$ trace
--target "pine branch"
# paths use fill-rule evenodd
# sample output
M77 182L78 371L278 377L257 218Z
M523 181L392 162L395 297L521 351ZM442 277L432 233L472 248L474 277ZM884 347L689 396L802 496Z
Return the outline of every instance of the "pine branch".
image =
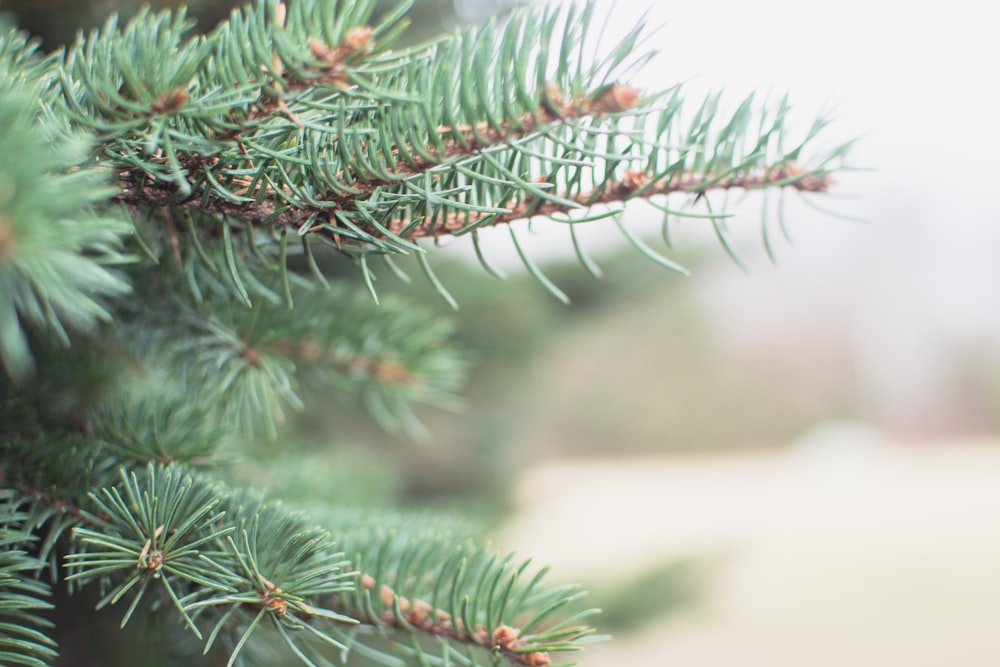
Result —
M578 650L577 641L593 631L581 623L593 610L564 614L580 593L573 587L541 588L542 571L525 583L528 563L517 563L467 541L452 542L436 525L399 517L397 533L371 529L371 525L391 526L391 516L328 514L328 519L338 525L334 534L308 525L306 516L246 492L231 490L211 480L186 473L181 467L150 465L144 471L122 472L119 483L90 496L96 512L73 532L80 548L67 556L68 580L78 584L97 583L104 594L98 606L127 604L121 624L127 625L147 595L167 601L207 651L220 642L233 663L266 627L271 629L305 665L324 664L323 650L357 651L391 665L401 657L431 659L435 650L418 643L384 643L388 631L444 640L439 649L450 656L460 644L483 652L459 654L458 664L477 665L502 657L512 664L549 665L551 653ZM349 549L355 556L348 562L340 549Z
M283 298L272 292L276 301L261 299L253 310L246 309L223 285L201 294L201 303L161 270L162 287L148 286L138 292L133 307L143 314L122 338L123 345L145 364L159 390L172 385L182 386L187 399L213 410L222 425L231 424L246 433L276 433L288 410L301 410L312 394L328 395L330 390L346 396L357 396L379 424L389 431L421 437L424 431L413 410L421 405L455 410L466 366L463 355L448 344L452 329L450 322L391 298L375 303L367 294L335 285L325 291L307 285L288 285L285 297L296 304L293 312Z
M111 395L59 427L29 399L22 395L5 399L0 415L0 484L15 489L32 503L26 527L39 541L36 557L50 565L52 580L60 580L58 560L66 546L64 539L76 527L95 528L95 522L107 521L107 514L91 502L89 495L94 489L114 485L121 471L142 469L150 462L160 463L183 462L191 466L206 467L216 465L224 455L229 430L198 406L189 405L160 387L148 394L134 384L128 394Z
M399 553L374 552L379 558L374 565L385 578L409 586L403 571L429 591L425 598L408 597L361 570L354 592L335 596L331 606L363 623L356 631L339 629L345 643L353 650L384 664L396 664L399 656L419 664L449 662L471 666L489 664L501 659L512 664L537 666L552 664L553 655L580 650L579 640L594 633L583 621L597 612L588 608L571 615L564 610L578 599L580 592L572 587L535 590L539 581L537 577L526 585L522 580L528 563L514 564L510 555L505 560L490 552L467 544L451 549L429 549L427 544L412 544ZM427 561L428 552L443 558L441 569L429 568ZM526 624L520 629L503 620L521 618ZM551 614L561 614L562 618L550 619Z
M93 330L99 322L111 319L105 301L128 292L128 285L114 268L133 260L122 248L130 226L114 213L100 212L95 208L115 194L102 172L92 168L67 170L67 165L82 162L86 149L80 137L67 135L58 122L38 123L40 86L36 79L41 66L31 61L31 49L14 33L0 37L0 140L0 363L11 377L24 380L35 368L28 336L38 331L68 347L71 332Z
M530 217L546 218L596 206L677 194L703 195L712 190L748 190L788 187L799 192L826 193L833 183L831 172L824 168L807 169L791 160L768 164L755 157L720 174L710 170L676 172L656 180L644 170L625 170L621 179L610 178L589 192L547 193L540 201L528 197L505 210L478 213L452 212L440 219L402 217L394 220L386 227L370 223L361 223L362 232L371 234L370 241L412 240L462 234L481 227L506 224ZM368 181L356 187L357 192L332 201L335 207L349 208L360 200L368 200L382 189L394 186L404 178L424 174L445 165L454 166L473 161L482 153L530 134L539 123L534 119L524 119L519 132L503 132L483 126L477 136L487 140L483 144L467 130L464 142L451 140L438 160L415 159L411 167L392 172L392 179ZM244 203L214 197L207 200L188 200L173 204L173 208L207 210L222 216L238 218L249 224L268 224L311 232L328 231L341 249L357 238L349 230L335 229L336 224L315 221L322 208L280 208L275 205L273 192L268 190L269 199ZM123 180L117 200L127 205L156 207L175 194L169 186L149 184L139 189ZM554 124L588 117L560 115L547 122ZM546 188L550 183L543 179L532 184ZM511 189L521 184L508 180Z
M366 279L368 254L422 254L417 239L462 234L524 218L574 214L562 221L577 224L609 215L574 215L592 207L681 193L698 198L713 190L789 188L799 192L826 193L842 163L846 145L807 161L803 152L825 123L821 121L791 151L785 125L787 102L774 109L755 109L748 98L724 124L717 121L718 96L709 96L690 119L682 118L679 88L647 96L616 76L629 62L645 62L652 54L634 52L643 35L638 28L595 65L581 61L593 7L531 10L502 25L492 24L396 54L389 49L403 27L401 9L372 26L367 23L374 5L367 1L324 14L324 2L298 2L288 11L283 3L267 2L238 13L208 36L188 37L183 15L143 14L119 31L114 23L82 40L68 53L61 74L63 94L76 122L102 136L100 162L119 172L118 201L138 210L163 210L175 249L183 231L173 225L173 216L192 216L231 257L236 255L232 220L247 231L267 232L263 239L316 236L359 260ZM174 55L148 62L150 39ZM280 243L260 247L273 258ZM242 271L231 262L236 284Z
M398 234L406 230L408 238L438 237L449 235L459 235L478 228L506 224L529 217L554 218L559 214L568 214L582 209L625 202L635 198L647 199L659 195L667 196L678 193L701 196L712 190L751 190L785 185L799 192L823 193L827 191L832 182L830 175L819 170L808 174L805 169L793 164L770 170L757 170L747 174L716 177L712 174L683 174L679 177L650 181L645 173L640 171L627 171L621 181L610 179L593 191L558 197L566 202L546 201L541 203L531 200L522 201L506 213L471 216L454 213L439 222L431 223L424 220L415 225L409 220L399 220L390 231Z
M38 613L53 608L48 599L50 588L36 578L43 565L42 561L28 554L34 538L25 528L30 515L21 508L22 503L10 489L0 489L0 660L3 664L42 667L50 665L57 655L56 644L46 633L53 624Z

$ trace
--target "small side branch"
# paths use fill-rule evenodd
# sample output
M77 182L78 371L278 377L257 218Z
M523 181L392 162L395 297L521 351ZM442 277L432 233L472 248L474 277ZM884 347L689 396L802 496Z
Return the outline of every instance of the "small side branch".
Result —
M553 201L538 202L528 198L513 207L508 213L492 214L485 225L493 226L535 216L545 217L600 205L608 205L639 198L643 199L679 193L702 195L710 191L742 189L758 189L766 187L789 187L801 192L826 192L833 182L828 174L813 174L794 164L789 164L778 167L764 168L753 173L717 179L711 174L686 173L678 177L667 178L652 184L646 183L640 174L628 172L622 180L611 180L599 191L560 197L579 205L578 209ZM451 215L445 220L419 224L409 230L409 238L436 237L457 234L469 227L480 227L477 216ZM409 226L405 219L394 224L389 230L397 234Z
M527 197L505 213L490 214L489 219L481 223L486 216L452 214L447 217L414 225L407 219L396 219L386 228L393 234L412 240L458 234L470 227L493 226L513 222L530 216L546 217L589 207L681 193L701 195L711 191L773 187L788 187L801 192L825 193L834 182L828 173L812 173L794 163L761 168L752 172L719 178L710 174L690 172L648 183L641 173L627 172L623 179L607 181L599 191L560 196L562 200L575 202L576 207L548 200L539 202ZM324 220L332 209L292 208L278 209L272 200L241 204L212 197L206 203L199 199L190 199L170 204L171 207L209 212L220 216L237 217L252 225L267 223L296 229L318 213ZM129 184L123 184L118 197L120 202L130 206L159 207L177 193L171 186L150 182L140 190ZM341 202L340 210L353 210L352 201ZM375 237L385 237L376 229L365 229Z

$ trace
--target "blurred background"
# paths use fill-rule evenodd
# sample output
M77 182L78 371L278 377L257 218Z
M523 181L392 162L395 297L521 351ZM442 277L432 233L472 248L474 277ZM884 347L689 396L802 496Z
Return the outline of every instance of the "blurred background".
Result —
M596 281L569 257L571 245L558 229L536 224L527 250L574 302L565 308L522 272L505 233L489 240L488 255L511 274L501 283L476 266L469 247L459 241L439 252L435 268L461 305L455 325L474 365L463 414L422 414L432 436L423 443L385 436L349 403L306 413L298 429L299 456L276 458L263 446L243 474L287 497L332 494L355 503L424 505L468 515L485 525L498 544L552 565L557 577L586 582L616 639L590 648L583 664L600 667L635 664L693 667L840 667L991 667L1000 664L1000 331L999 89L994 72L1000 52L984 3L964 0L938 5L880 0L846 0L829 6L781 0L668 3L599 1L606 45L639 20L659 28L650 44L663 54L631 78L637 86L659 90L683 81L691 97L722 88L733 105L750 92L791 95L794 117L807 127L819 112L835 109L830 143L860 137L850 162L867 170L844 173L823 206L845 217L818 211L793 197L786 206L794 243L779 244L775 267L760 244L761 199L733 200L735 246L749 269L744 273L718 246L711 229L693 220L678 226L675 256L693 271L683 278L648 262L600 224L586 231L585 243L606 274ZM52 48L120 5L110 0L0 2L5 21L42 33ZM414 17L419 37L473 22L515 3L418 0ZM387 275L384 288L450 312L425 284L404 285ZM627 222L655 240L660 217L637 204ZM209 27L229 10L224 3L200 0L190 5Z

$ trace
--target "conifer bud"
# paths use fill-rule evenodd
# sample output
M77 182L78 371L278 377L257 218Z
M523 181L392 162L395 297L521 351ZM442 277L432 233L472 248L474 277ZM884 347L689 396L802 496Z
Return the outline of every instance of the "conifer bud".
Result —
M590 111L598 114L623 112L635 108L640 98L641 90L628 84L614 84L604 90L593 99L590 104Z
M342 43L344 48L350 53L369 53L374 46L373 41L374 29L370 26L356 26L347 30Z

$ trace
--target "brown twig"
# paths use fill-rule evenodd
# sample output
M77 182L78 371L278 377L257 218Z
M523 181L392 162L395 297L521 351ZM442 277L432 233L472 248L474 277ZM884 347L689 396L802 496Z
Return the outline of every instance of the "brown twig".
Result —
M826 192L832 183L828 175L816 176L795 165L787 165L780 168L764 168L753 173L716 179L710 174L687 173L649 184L629 171L621 181L609 180L599 190L573 195L559 195L562 199L574 202L578 207L548 200L538 201L529 197L513 206L508 213L490 214L489 225L494 226L534 216L545 217L600 205L619 203L637 197L645 198L679 193L700 194L715 190L753 189L781 183L801 192ZM408 220L396 220L388 229L397 235L408 229L407 238L436 237L454 234L474 224L487 215L452 214L443 220L427 221L411 227ZM711 185L703 185L712 181Z
M716 179L712 174L689 172L650 184L630 171L620 180L607 181L599 190L571 195L560 194L559 198L574 202L577 206L546 200L527 198L516 204L506 213L490 214L486 225L495 226L534 216L547 217L581 208L617 203L638 197L645 198L679 193L700 194L710 191L759 188L778 184L803 192L827 192L833 181L827 174L812 174L794 163L780 166L761 168L753 172ZM329 213L305 208L288 209L276 214L275 204L271 200L241 204L212 197L206 205L197 199L178 202L175 207L205 210L221 215L239 218L250 224L265 222L295 229L316 213ZM388 227L389 231L412 240L453 235L482 220L487 214L463 214L451 214L443 219L427 220L414 225L407 219L395 219ZM173 188L160 184L149 184L140 191L130 185L122 188L118 200L130 205L156 206L174 192ZM370 183L360 187L363 192L373 190L376 184ZM352 202L345 198L341 208L349 208ZM376 229L368 229L373 236L380 236ZM322 228L317 224L314 229Z

